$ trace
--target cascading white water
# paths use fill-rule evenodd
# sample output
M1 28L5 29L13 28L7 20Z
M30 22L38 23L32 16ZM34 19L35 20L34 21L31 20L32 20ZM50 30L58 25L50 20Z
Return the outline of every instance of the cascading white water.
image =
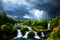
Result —
M36 34L38 33L34 31L35 35L34 38L39 39L41 38Z
M28 26L27 28L28 28L31 32L32 28Z
M39 39L41 38L36 34L38 33L34 31L35 35L34 38ZM32 28L28 26L27 28L28 28L31 32Z
M26 34L22 37L24 38L28 38L28 33L30 32L26 32Z
M13 27L16 28L17 26L16 22Z
M48 30L50 30L50 23L48 23Z
M13 27L16 28L20 26L20 23L15 23Z
M23 36L21 32L21 30L17 29L18 34L17 35L15 38L12 39L21 38Z
M17 29L18 33L17 37L22 37L22 35L21 30Z
M44 33L42 32L40 33L42 34L41 37L45 37Z

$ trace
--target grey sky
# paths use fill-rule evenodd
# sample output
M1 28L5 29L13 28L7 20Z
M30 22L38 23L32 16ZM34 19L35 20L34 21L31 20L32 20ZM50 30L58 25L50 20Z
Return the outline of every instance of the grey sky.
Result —
M57 12L60 16L59 12L60 14L60 12L57 11L60 11L60 4L59 6L60 0L4 0L2 1L3 5L2 3L4 11L8 14L6 15L15 16L17 19L17 17L24 18L33 19L37 19L48 18L49 19L50 15L52 17L54 13L56 14ZM2 0L0 0L0 1L1 1ZM1 4L1 3L0 2L0 4ZM55 16L55 15L54 14L54 16Z

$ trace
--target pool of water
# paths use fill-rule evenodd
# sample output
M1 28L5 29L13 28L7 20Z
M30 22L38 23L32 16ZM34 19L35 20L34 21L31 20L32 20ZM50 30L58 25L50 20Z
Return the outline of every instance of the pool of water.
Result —
M40 40L40 39L28 38L27 39L23 38L19 38L15 39L12 40L16 40Z

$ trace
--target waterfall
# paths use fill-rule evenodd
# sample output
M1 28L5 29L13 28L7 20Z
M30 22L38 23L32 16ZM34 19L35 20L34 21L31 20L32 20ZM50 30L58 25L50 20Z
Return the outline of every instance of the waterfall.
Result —
M42 35L40 36L45 37L44 33L42 31L41 33Z
M17 29L18 33L17 37L22 37L22 35L21 30Z
M16 22L13 27L16 28L17 26Z
M38 33L34 31L35 35L34 38L39 39L41 38L36 34Z
M20 26L20 23L15 23L13 27L15 28Z
M32 28L28 26L27 28L28 28L31 32Z
M28 33L30 32L26 32L26 34L22 37L24 38L28 38Z
M50 23L48 23L48 30L50 30Z
M23 36L21 32L21 30L17 29L17 33L18 32L16 37L12 39L21 38Z

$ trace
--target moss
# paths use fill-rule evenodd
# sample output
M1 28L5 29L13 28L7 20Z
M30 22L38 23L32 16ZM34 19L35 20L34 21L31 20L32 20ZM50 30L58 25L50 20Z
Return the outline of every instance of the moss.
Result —
M34 38L35 33L31 31L28 35L30 39L31 38Z

